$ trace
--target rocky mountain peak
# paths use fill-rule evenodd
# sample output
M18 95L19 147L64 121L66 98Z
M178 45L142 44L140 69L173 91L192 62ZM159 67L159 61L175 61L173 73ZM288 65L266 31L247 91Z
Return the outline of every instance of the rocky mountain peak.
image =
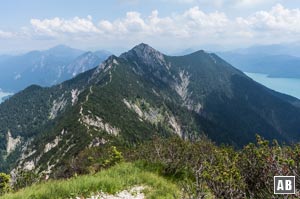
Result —
M127 52L122 54L120 57L129 60L137 60L137 61L149 66L154 67L155 67L158 65L163 66L167 65L166 61L165 60L165 55L153 48L147 44L143 43L141 43L133 48Z
M158 51L149 45L144 43L141 43L137 45L132 48L131 51L135 51L137 53L146 54L144 53L149 53L158 52Z

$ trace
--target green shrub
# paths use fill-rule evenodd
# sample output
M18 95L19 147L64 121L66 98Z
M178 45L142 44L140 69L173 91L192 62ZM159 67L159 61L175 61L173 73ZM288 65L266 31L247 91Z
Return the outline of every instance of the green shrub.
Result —
M0 173L0 195L1 195L10 191L10 186L9 184L10 180L10 176L4 173Z
M33 171L22 170L18 170L18 177L17 175L16 181L13 185L13 189L16 190L29 186L35 183L39 182L40 178L39 174L38 174Z

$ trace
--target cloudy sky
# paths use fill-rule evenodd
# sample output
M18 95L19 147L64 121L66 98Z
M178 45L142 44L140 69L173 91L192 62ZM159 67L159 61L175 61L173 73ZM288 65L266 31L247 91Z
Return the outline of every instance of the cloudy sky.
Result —
M196 49L205 48L218 49L231 49L260 44L291 43L300 41L300 1L296 0L109 0L105 1L95 0L28 0L24 1L18 0L2 0L0 10L0 53L19 52L37 49L45 49L58 44L63 44L88 50L107 49L117 53L127 49L140 42L145 42L159 49L170 52L191 48Z

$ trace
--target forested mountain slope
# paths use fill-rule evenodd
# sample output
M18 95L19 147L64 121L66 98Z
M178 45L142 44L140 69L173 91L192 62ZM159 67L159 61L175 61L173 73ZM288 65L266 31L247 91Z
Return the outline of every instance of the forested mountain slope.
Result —
M300 139L300 109L293 104L299 103L297 99L277 93L257 83L214 54L200 51L184 56L168 56L161 53L146 44L140 44L119 57L111 56L99 66L81 74L70 80L49 88L44 88L37 86L31 86L7 100L0 105L0 170L25 169L50 174L54 172L82 150L88 147L104 145L108 143L117 143L124 146L130 146L148 139L155 135L164 136L177 135L183 138L192 140L204 134L218 143L226 143L238 147L255 140L256 132L267 139L275 138L282 142L291 143Z

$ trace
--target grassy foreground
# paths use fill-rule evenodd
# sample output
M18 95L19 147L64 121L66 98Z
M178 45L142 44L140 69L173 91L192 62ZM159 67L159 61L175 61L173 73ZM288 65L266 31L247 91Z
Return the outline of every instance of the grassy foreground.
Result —
M105 170L93 175L87 175L75 177L67 180L55 180L31 186L21 190L15 193L11 193L0 197L2 199L36 199L34 198L43 199L75 198L77 196L90 196L100 191L107 193L114 194L118 192L129 188L136 185L143 185L146 187L145 191L146 198L154 199L155 198L167 199L172 198L179 198L180 192L178 187L171 182L153 173L142 169L133 163L122 163L107 170Z

